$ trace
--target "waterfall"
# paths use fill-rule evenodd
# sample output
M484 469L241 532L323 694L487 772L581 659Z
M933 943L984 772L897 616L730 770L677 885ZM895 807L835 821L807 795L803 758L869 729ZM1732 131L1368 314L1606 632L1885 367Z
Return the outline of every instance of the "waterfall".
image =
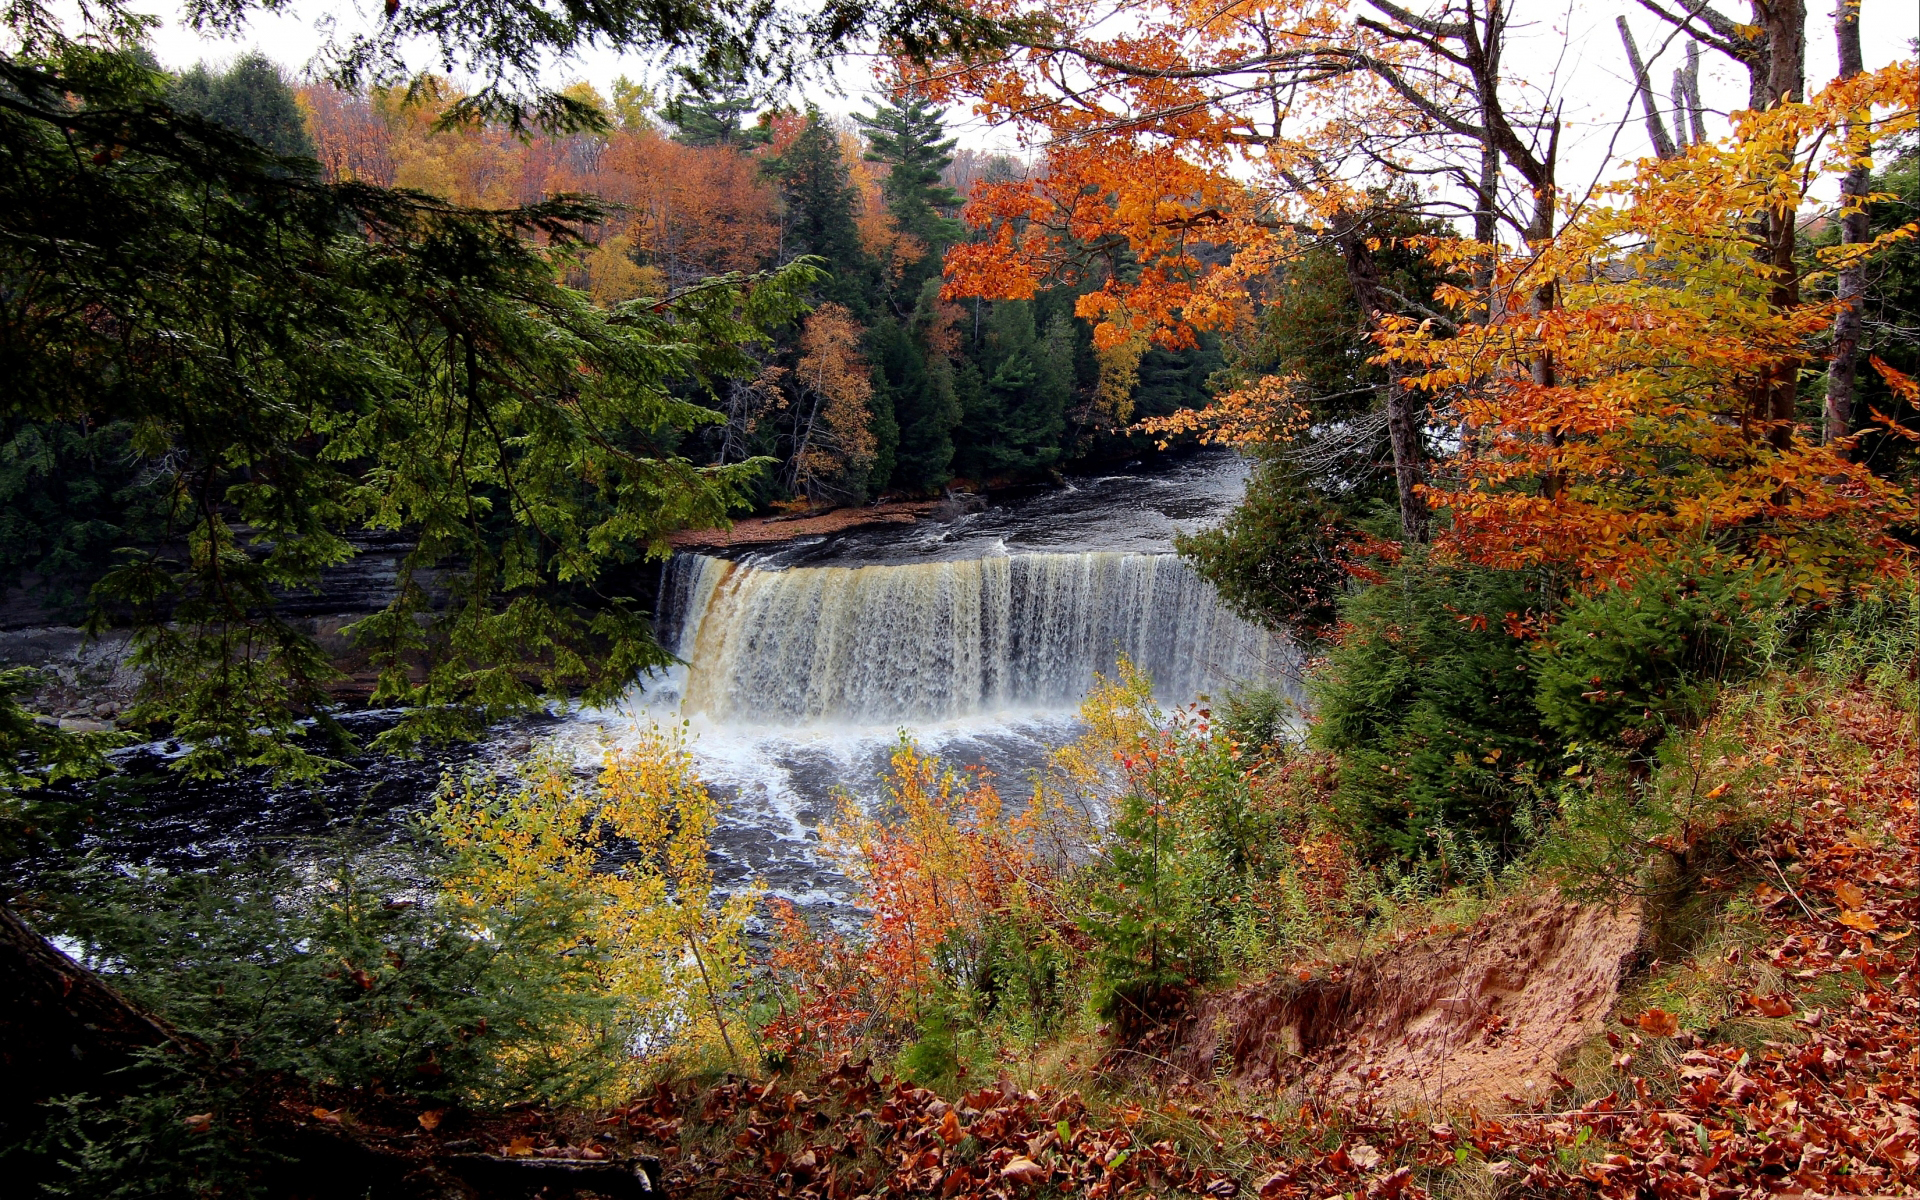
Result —
M993 710L1067 707L1079 703L1096 672L1110 672L1122 653L1150 674L1162 699L1178 703L1241 679L1278 677L1293 660L1289 645L1226 611L1213 589L1173 555L1097 552L1024 555L904 565L762 569L710 556L682 555L671 561L662 587L662 633L690 665L683 708L721 721L780 724L944 719Z

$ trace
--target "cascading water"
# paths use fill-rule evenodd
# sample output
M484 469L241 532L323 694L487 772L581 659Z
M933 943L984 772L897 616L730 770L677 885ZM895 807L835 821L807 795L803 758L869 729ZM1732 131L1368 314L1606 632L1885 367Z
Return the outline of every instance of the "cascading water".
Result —
M1287 645L1226 611L1212 588L1172 554L1087 552L1031 554L905 564L767 569L702 555L684 555L671 562L663 590L664 614L677 633L678 654L690 664L682 709L724 723L797 725L827 722L866 725L897 721L941 721L995 711L1069 708L1078 703L1098 672L1111 672L1122 655L1149 674L1161 696L1181 701L1241 679L1274 677L1287 665Z

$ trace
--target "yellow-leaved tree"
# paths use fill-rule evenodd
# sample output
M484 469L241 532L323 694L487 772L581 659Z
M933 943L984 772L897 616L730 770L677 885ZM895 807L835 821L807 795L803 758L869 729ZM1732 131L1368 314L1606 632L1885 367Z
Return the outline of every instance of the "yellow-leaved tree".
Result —
M697 775L682 730L643 728L631 744L608 752L597 778L585 781L557 754L537 755L514 785L470 783L441 792L430 824L455 857L444 886L477 911L518 908L554 887L587 904L578 945L555 948L557 953L590 953L597 964L596 980L610 1003L604 1027L578 1029L573 1048L584 1054L613 1037L634 1065L626 1084L641 1070L672 1060L686 1061L721 1050L738 1061L735 1030L729 1028L729 996L746 967L745 926L759 895L748 888L717 899L707 853L716 820L716 804Z

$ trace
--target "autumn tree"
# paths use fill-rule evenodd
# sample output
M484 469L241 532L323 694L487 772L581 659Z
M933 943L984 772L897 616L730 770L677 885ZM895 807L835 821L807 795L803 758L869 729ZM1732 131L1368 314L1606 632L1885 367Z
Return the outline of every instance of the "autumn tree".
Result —
M1822 174L1844 173L1877 145L1913 127L1919 75L1911 62L1837 81L1811 101L1738 114L1734 136L1671 160L1649 159L1615 191L1616 204L1592 206L1550 243L1500 260L1494 286L1501 295L1551 288L1565 297L1550 318L1514 311L1440 335L1403 319L1383 339L1387 356L1416 370L1413 383L1429 396L1448 395L1471 441L1450 475L1429 493L1452 517L1446 541L1463 554L1498 566L1548 566L1598 584L1618 580L1702 546L1734 565L1763 564L1802 597L1831 595L1902 564L1907 554L1889 528L1912 518L1912 498L1851 462L1794 420L1753 408L1752 396L1796 370L1805 346L1831 326L1835 303L1782 300L1770 229L1758 218L1795 210ZM1828 265L1858 263L1877 246L1846 243L1827 253ZM1562 364L1546 384L1520 367L1543 358ZM1480 302L1471 291L1451 287L1441 292L1457 311ZM1884 247L1914 236L1908 225L1878 239Z
M862 330L844 307L825 302L805 319L799 345L800 356L792 374L797 397L794 406L794 446L789 466L791 490L812 500L829 499L863 499L875 463L877 448L869 402L874 395L870 369L861 352Z
M1078 314L1096 323L1095 346L1111 379L1131 378L1148 341L1189 346L1199 330L1229 328L1246 306L1249 285L1313 241L1337 250L1363 314L1429 316L1425 297L1392 295L1381 283L1373 225L1396 214L1469 220L1480 243L1550 238L1557 219L1555 119L1533 98L1516 92L1502 67L1510 14L1494 0L1415 12L1384 2L1353 12L1312 2L1199 15L1174 5L1130 9L1124 34L1100 4L1076 5L1047 38L1028 41L1024 53L939 77L1047 142L1047 170L1036 178L976 189L967 217L988 236L949 253L950 293L1023 297L1053 278L1084 281ZM1391 381L1384 398L1404 539L1421 540L1428 524L1420 487L1427 473L1423 402ZM1448 183L1411 206L1380 186L1416 174ZM1503 300L1539 311L1552 307L1551 293Z

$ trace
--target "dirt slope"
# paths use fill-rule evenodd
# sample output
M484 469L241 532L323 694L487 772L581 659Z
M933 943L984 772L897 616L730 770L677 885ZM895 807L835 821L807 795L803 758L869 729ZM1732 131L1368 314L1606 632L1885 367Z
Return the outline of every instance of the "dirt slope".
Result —
M1466 930L1400 944L1341 969L1333 978L1302 982L1270 980L1204 998L1177 1028L1165 1057L1196 1077L1228 1077L1257 1086L1296 1084L1319 1096L1372 1093L1391 1107L1476 1106L1484 1110L1545 1096L1551 1089L1550 1075L1565 1054L1598 1032L1617 996L1622 973L1641 936L1641 919L1636 912L1575 905L1555 897L1518 897Z

